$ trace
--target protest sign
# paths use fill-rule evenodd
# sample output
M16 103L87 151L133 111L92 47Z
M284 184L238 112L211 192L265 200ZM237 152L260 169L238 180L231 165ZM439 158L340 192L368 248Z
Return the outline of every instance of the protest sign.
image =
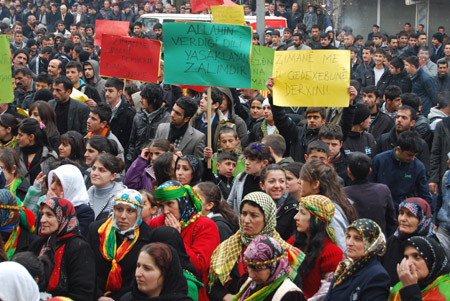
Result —
M160 58L161 42L156 40L145 39L129 37L124 37L112 35L103 35L102 46L102 58L100 62L100 75L105 76L136 80L146 82L157 82L158 78Z
M191 0L191 4L192 12L198 12L200 11L209 9L211 5L221 5L225 2L222 0Z
M243 4L236 6L211 6L211 8L213 19L213 23L229 24L240 25L245 25L244 10Z
M281 18L281 17L270 19L272 17L266 17L265 22L265 26L266 28L270 27L274 29L283 28L287 28L287 22L285 18ZM253 30L256 30L256 22L252 22L248 24L248 25L252 27Z
M265 85L268 78L272 76L273 64L275 50L273 48L262 46L252 46L251 67L251 71L252 89L259 90L268 90Z
M273 72L274 82L274 104L279 106L318 107L347 107L349 104L349 95L347 92L350 82L350 51L346 50L298 50L294 51L275 51Z
M121 36L127 36L128 34L129 26L129 22L125 21L98 20L96 20L95 26L95 30L96 34L95 35L94 45L97 46L101 46L102 44L102 36L103 34L107 34Z
M12 85L11 60L10 57L10 43L8 35L0 35L0 103L11 103L14 99Z
M165 62L164 68L165 84L175 84L205 86L214 86L244 88L251 88L250 56L251 52L252 36L251 27L244 26L204 23L163 23Z

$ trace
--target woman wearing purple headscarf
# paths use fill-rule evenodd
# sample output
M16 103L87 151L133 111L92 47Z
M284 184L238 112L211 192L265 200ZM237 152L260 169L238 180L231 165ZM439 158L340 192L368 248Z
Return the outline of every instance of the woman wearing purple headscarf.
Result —
M280 300L284 301L291 300L305 300L303 293L288 277L289 272L288 257L287 253L277 241L271 237L265 236L258 236L249 244L244 254L244 259L248 268L249 277L233 300Z

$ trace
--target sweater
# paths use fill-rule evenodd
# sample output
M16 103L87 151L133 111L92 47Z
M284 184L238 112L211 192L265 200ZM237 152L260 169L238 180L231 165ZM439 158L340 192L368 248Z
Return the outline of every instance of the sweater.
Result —
M95 219L98 220L99 218L106 217L112 212L113 208L113 200L117 192L123 189L126 189L127 187L121 183L116 182L112 182L112 183L102 187L91 186L88 190L89 200L91 208L95 211Z

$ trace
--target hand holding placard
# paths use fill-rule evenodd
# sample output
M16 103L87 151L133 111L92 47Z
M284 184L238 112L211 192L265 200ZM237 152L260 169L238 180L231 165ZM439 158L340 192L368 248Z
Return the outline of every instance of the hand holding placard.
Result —
M346 50L298 50L294 51L279 51L275 52L275 56L273 70L273 75L275 84L273 88L274 104L279 106L324 107L347 107L349 104L349 96L347 91L350 81L350 51Z

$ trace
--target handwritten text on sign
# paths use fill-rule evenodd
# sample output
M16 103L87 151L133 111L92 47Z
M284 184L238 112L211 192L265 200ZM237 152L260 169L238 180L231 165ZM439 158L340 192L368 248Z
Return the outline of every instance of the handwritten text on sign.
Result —
M10 43L8 35L0 35L0 103L11 103L14 99L13 95L12 82L11 66L10 51Z
M250 58L252 38L252 32L250 27L244 26L204 23L170 23L163 24L164 38L165 66L164 64L165 83L176 84L229 87L250 88L251 84Z
M274 104L281 106L322 107L347 107L349 104L349 96L347 91L350 81L350 51L344 50L299 50L295 51L279 51L275 52L273 74L275 83L274 88Z
M213 23L231 24L240 25L245 25L244 10L244 5L238 5L236 6L211 6L211 10L213 17Z
M102 44L102 58L100 64L100 75L105 76L136 80L147 82L157 82L158 78L160 57L161 42L156 40L143 39L110 35L103 35Z
M272 76L273 65L275 49L263 46L253 46L252 49L251 65L251 69L252 89L259 90L268 90L265 85L268 78Z

